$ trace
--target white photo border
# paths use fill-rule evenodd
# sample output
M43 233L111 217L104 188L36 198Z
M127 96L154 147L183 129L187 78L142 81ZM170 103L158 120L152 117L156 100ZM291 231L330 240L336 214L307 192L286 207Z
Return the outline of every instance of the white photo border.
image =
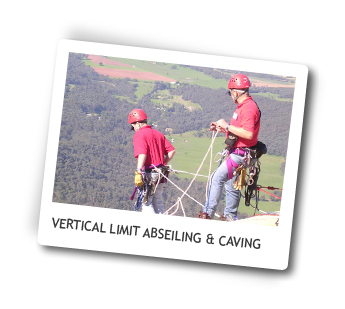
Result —
M236 58L147 48L96 43L68 40L61 40L58 45L48 138L38 235L38 241L41 245L72 248L165 258L282 270L286 269L288 265L297 177L308 70L305 65ZM208 67L296 77L283 188L284 188L280 211L279 228L255 225L230 223L224 224L211 220L199 220L175 216L150 216L135 212L122 210L56 203L52 202L55 175L68 60L69 52L133 59ZM169 235L185 232L194 233L196 237L200 236L201 241L187 242L165 239L142 237L145 230L153 228L172 231ZM53 227L58 218L88 221L102 225L103 232ZM235 246L220 244L219 239L227 240L230 236L236 238L258 239L260 244L259 248ZM133 235L117 235L110 232L111 225L115 229L116 225L133 226ZM208 236L213 236L214 243L207 243ZM136 235L134 235L134 226L138 226Z

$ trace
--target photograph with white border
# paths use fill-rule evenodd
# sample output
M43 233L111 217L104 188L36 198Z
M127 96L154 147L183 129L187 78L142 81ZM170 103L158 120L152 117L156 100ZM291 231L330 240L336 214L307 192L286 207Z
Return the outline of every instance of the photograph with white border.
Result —
M63 40L58 45L42 198L38 240L43 245L186 260L286 270L288 263L307 78L307 68L301 65L134 47ZM234 147L238 153L229 151L229 145L224 144L238 117L237 107L247 95L257 106L257 135L253 145ZM167 167L165 171L151 162L149 167L140 161L133 138L136 132L157 131L166 143L165 157L161 163ZM230 167L234 173L224 170L225 194L222 187L213 193L221 166ZM231 194L237 191L239 205L235 205L235 215L229 215ZM264 146L257 159L257 141L261 141ZM235 143L246 140L238 130ZM249 77L237 88L230 83L241 82L242 76ZM208 201L213 194L216 203L210 208ZM242 157L241 163L232 159L231 154ZM160 201L152 201L159 194ZM152 175L160 177L153 181Z

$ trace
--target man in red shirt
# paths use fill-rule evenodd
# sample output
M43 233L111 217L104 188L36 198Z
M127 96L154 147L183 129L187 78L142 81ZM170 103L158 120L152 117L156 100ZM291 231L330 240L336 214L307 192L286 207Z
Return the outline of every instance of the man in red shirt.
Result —
M250 82L247 76L242 74L237 74L230 78L228 86L229 90L229 94L237 107L229 124L224 118L211 123L210 130L217 130L226 134L226 138L225 142L228 146L228 154L227 158L217 169L212 176L210 182L208 198L204 207L204 211L198 217L210 219L214 216L216 209L221 197L223 186L225 186L226 198L226 205L222 219L229 221L237 220L237 212L239 205L241 195L241 191L234 188L234 183L238 175L233 177L233 173L240 164L247 165L244 159L248 148L256 145L258 141L258 137L260 126L260 121L261 113L257 105L249 94Z
M128 120L135 132L133 140L134 150L134 155L137 160L137 167L135 173L135 186L146 189L146 197L142 204L142 212L149 213L163 214L165 212L162 195L166 182L164 177L160 179L160 173L152 170L155 167L162 169L173 157L175 153L175 149L165 137L164 135L147 124L147 116L143 110L139 109L134 109L129 113Z

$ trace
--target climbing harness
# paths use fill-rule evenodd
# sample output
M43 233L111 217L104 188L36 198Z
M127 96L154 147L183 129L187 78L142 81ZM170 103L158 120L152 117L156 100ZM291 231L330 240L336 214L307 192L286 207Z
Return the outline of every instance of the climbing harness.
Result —
M135 188L130 200L133 200L136 193L137 193L137 198L134 204L135 211L138 211L143 203L147 203L148 199L153 196L156 191L157 187L159 183L166 182L161 175L165 175L168 176L171 167L169 165L165 166L161 165L157 166L157 167L153 165L142 168L142 173L143 185L139 186L135 186Z
M226 148L221 151L223 152L218 152L215 157L214 162L219 162L219 166L218 164L219 167L226 156L227 158L228 153L228 149ZM216 159L219 155L220 157L217 161Z

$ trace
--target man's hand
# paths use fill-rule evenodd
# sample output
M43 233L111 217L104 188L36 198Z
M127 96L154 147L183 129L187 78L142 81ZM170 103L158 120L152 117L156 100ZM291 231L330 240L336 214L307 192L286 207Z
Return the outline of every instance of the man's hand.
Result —
M216 127L216 125L217 127L216 122L211 122L209 131L216 131L217 130Z
M134 182L136 186L140 187L143 186L144 182L142 177L142 173L138 171L135 171L135 178Z
M228 125L228 123L223 119L221 119L217 121L216 124L216 129L221 132L225 133L226 132L226 128Z

